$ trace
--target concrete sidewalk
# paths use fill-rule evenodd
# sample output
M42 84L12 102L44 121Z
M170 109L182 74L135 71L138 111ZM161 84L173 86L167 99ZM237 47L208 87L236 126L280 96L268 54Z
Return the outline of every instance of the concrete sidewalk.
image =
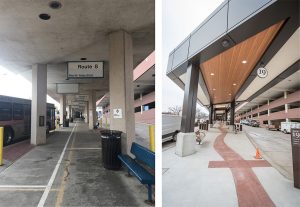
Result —
M169 147L164 150L162 154L163 164L162 191L163 206L192 206L229 206L256 206L263 203L265 204L260 206L298 206L300 202L300 190L294 188L292 182L281 175L278 171L265 161L258 161L254 160L255 148L244 133L235 134L231 133L221 133L216 130L209 131L202 145L194 145L198 153L185 157L178 157L175 153L175 147ZM222 145L222 135L224 140Z
M86 124L80 123L76 123L76 127L72 123L69 128L62 128L49 138L46 145L37 146L14 163L9 167L0 173L0 206L36 206L44 202L45 206L145 206L144 200L147 198L147 189L134 177L127 177L125 171L110 171L103 168L101 158L101 145L99 135L92 130L89 130ZM61 162L58 162L68 138L70 138ZM54 172L57 167L57 173Z

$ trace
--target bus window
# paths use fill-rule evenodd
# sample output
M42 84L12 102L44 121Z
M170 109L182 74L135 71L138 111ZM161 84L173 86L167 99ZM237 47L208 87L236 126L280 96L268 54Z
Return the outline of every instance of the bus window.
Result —
M13 111L13 119L16 120L22 120L24 117L24 111L23 104L14 103L13 106L14 104Z
M11 103L5 102L0 102L0 121L7 121L12 119L12 107Z

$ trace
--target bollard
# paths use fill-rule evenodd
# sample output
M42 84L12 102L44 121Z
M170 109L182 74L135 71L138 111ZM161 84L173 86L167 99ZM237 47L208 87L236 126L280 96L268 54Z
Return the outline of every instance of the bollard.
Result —
M149 130L150 144L150 150L154 152L155 152L155 126L153 125L149 125Z
M3 164L3 146L4 132L4 128L2 127L0 127L0 166L4 165Z
M102 128L102 118L100 118L100 128Z

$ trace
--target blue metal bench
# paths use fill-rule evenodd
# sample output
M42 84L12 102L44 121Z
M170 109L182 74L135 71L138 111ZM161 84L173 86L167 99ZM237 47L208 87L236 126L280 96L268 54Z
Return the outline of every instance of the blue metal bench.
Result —
M122 154L118 155L118 157L125 166L127 168L128 172L129 173L133 174L142 184L147 184L148 190L148 198L147 203L153 203L152 196L152 187L155 183L155 176L150 173L143 167L138 162L142 163L151 168L151 169L155 169L155 154L151 151L144 147L134 142L133 141L131 148L131 153L136 157L133 160L130 156Z

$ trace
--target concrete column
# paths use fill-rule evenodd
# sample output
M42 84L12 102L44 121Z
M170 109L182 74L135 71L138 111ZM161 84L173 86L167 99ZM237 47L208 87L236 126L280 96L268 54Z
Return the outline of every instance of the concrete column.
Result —
M69 120L72 116L71 112L72 110L72 106L70 104L68 107L68 118Z
M46 142L46 107L47 85L47 65L43 64L32 65L32 93L31 116L31 144L36 145L45 144Z
M66 96L65 94L61 94L60 101L60 112L59 110L60 114L60 124L63 124L66 118Z
M141 111L141 115L143 112L143 105L139 106L141 107L140 109ZM140 100L142 101L143 98L141 97L143 97L141 92L140 94Z
M119 130L123 132L122 137L122 153L130 153L131 144L135 138L135 130L134 107L133 70L133 58L132 43L132 39L131 35L124 31L118 31L110 34L109 39L110 54L109 59L110 63L109 74L110 105L110 129L115 130ZM120 116L114 116L114 109L119 111Z
M96 124L97 119L96 114L96 93L95 91L91 91L89 95L89 115L88 113L89 119L89 129L93 129L95 124Z
M86 102L85 108L83 114L83 115L85 118L84 122L85 120L85 123L89 123L89 118L88 114L89 108L89 102Z

